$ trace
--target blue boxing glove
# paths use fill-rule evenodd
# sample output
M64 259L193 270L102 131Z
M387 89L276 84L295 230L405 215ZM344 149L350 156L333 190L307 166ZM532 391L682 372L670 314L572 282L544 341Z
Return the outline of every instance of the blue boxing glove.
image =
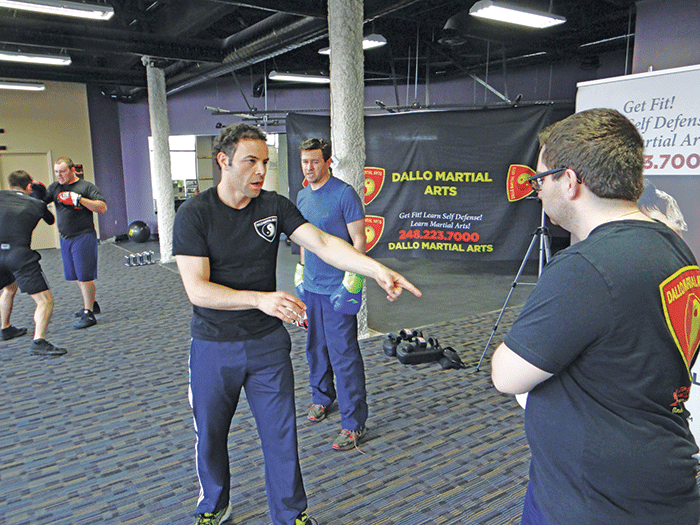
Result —
M305 301L305 293L303 285L304 277L304 265L297 263L294 276L294 283L298 297L303 301Z
M335 311L347 315L356 315L359 311L362 299L362 291L364 280L364 276L349 272L345 272L343 280L341 284L336 291L331 294L330 301Z

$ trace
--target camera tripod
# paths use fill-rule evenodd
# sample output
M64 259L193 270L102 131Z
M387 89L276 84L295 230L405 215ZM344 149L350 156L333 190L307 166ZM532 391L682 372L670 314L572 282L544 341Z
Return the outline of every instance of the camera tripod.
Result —
M518 283L523 271L532 251L537 243L539 246L538 278L540 276L544 267L551 257L550 242L550 234L548 229L545 225L545 212L542 208L540 226L531 234L532 239L507 296L488 341L477 366L475 371L478 372L506 309L508 303L518 284L534 286L538 283Z

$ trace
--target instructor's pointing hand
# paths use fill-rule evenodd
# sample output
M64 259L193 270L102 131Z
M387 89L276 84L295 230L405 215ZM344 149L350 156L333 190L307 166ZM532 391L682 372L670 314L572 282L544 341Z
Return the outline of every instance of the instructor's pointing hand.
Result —
M382 265L381 266L380 270L375 277L376 282L387 292L387 300L392 301L396 300L400 295L404 288L416 296L421 298L422 294L416 287L400 274Z

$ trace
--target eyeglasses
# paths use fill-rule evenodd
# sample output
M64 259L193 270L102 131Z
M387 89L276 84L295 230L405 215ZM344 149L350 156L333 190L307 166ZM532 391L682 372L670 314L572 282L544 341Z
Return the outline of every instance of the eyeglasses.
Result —
M532 188L536 193L540 191L545 177L551 175L565 171L568 168L564 167L550 170L535 174L527 179L530 184Z

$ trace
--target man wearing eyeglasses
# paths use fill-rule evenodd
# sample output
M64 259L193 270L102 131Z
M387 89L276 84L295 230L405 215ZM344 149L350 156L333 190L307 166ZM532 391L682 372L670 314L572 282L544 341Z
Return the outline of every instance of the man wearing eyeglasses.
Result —
M684 407L692 382L690 373L700 342L700 270L691 251L672 229L641 214L636 203L643 191L643 139L632 123L617 111L596 109L575 114L543 131L537 172L531 182L549 218L581 240L556 255L546 266L534 290L492 360L492 379L498 391L513 394L528 393L524 424L532 457L522 523L555 525L614 523L618 525L696 525L700 517L700 498L695 478L698 448L688 426L688 412Z

